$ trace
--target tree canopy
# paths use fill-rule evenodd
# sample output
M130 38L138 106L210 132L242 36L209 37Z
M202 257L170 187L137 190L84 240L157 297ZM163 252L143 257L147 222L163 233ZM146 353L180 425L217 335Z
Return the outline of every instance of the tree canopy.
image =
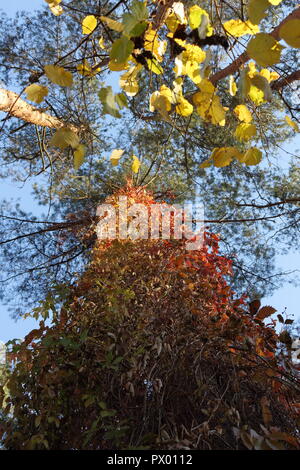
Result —
M235 279L254 295L274 288L271 277L274 273L274 246L298 243L298 197L297 170L282 149L283 143L297 131L298 108L294 103L298 85L297 76L298 58L294 40L280 41L280 27L298 20L299 9L293 10L293 2L265 3L264 13L257 2L249 2L248 8L241 7L240 2L201 2L201 6L190 2L169 4L162 2L133 2L131 6L122 2L73 2L54 3L35 15L20 15L16 21L5 19L1 42L2 78L8 88L2 90L1 109L8 112L2 126L2 175L13 175L22 182L36 175L46 175L36 186L38 201L55 207L56 222L60 212L64 220L68 213L80 214L83 210L94 211L97 201L123 184L133 164L135 184L145 184L161 193L171 190L179 201L200 193L205 203L207 219L221 234L228 257L236 257ZM42 235L25 247L28 238L8 243L13 232L33 233L41 228L31 215L9 210L4 202L2 244L7 261L14 257L19 290L27 301L46 284L45 276L58 283L70 272L68 258L81 258L82 247L68 247L66 254L56 249L56 231L46 231L51 241ZM267 67L246 54L249 41L268 33L279 44L285 44L275 62ZM107 162L108 156L118 149L123 150L121 158ZM289 160L284 171L276 155ZM53 268L49 256L63 262ZM22 92L16 94L8 89L12 83ZM28 274L28 260L37 260ZM3 272L3 281L12 275ZM46 243L49 248L48 255L44 257ZM218 112L225 118L217 122ZM69 169L74 165L77 176Z

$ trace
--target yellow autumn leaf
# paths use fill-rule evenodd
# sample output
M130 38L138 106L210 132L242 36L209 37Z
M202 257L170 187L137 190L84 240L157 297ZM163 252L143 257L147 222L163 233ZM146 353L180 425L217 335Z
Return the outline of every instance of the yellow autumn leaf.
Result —
M87 61L83 61L83 63L76 66L77 71L83 76L90 76L92 72L92 70Z
M175 94L172 90L165 85L162 85L160 88L160 93L163 97L164 95L168 101L172 104L176 104L177 102Z
M200 83L198 87L199 88L199 92L195 93L193 96L193 102L197 108L201 108L201 109L204 113L209 107L213 96L215 92L215 88L213 84L208 80L207 79L203 79Z
M251 95L256 94L256 95L261 93L258 93L262 92L263 96L263 101L269 101L269 103L272 99L272 90L270 85L267 79L261 75L260 74L256 74L251 80L251 84L249 94L250 99L252 99L255 103L255 99L252 98ZM259 90L260 91L258 92L255 90Z
M204 94L210 95L210 97L214 94L215 90L215 88L213 84L210 80L206 79L203 79L199 85L199 90L202 95L206 95ZM197 93L195 96L196 97Z
M250 165L250 166L259 164L262 158L262 152L258 149L254 147L253 147L249 149L239 158L238 158L241 163L245 163L246 165Z
M263 77L265 77L266 81L267 79L269 83L271 80L271 74L270 70L266 69L260 69L262 70L258 73Z
M173 86L174 86L173 90L175 95L180 94L182 93L183 79L184 78L178 77L173 82Z
M163 97L162 98L159 92L160 91L154 91L150 96L149 105L149 109L151 112L155 112L156 110L160 110L160 108L163 108L163 110L167 111L171 109L171 103Z
M97 20L95 16L93 15L89 15L85 17L82 22L82 34L89 34L93 32L97 26Z
M268 34L264 33L258 33L255 37L250 40L247 47L247 53L255 62L263 67L274 65L280 61L281 52L284 47L279 44L273 37Z
M270 73L270 77L269 82L276 80L281 76L277 73L278 72L273 71ZM262 72L261 75L263 75Z
M275 6L279 5L282 1L283 0L268 0L270 4L274 5Z
M197 85L201 82L202 78L201 76L201 72L199 64L200 63L188 61L185 65L185 72L188 77Z
M207 36L211 36L213 33L213 29L210 23L209 15L208 15L207 11L203 9L197 5L193 5L189 10L189 17L188 19L190 28L193 29L198 29L198 32L200 36L200 38L203 38Z
M168 17L166 18L165 23L169 30L170 31L173 33L176 31L180 23L177 18L175 14L170 11L170 13Z
M237 92L237 86L235 82L234 78L231 74L229 81L229 93L231 96L235 96Z
M205 114L208 109L210 106L212 98L212 95L211 95L207 93L197 92L193 97L193 102L197 109L198 114L204 119L205 119Z
M183 63L182 57L182 53L175 57L175 66L173 70L174 70L175 76L176 78L186 74L185 66Z
M61 86L72 86L73 82L73 78L71 72L70 72L66 70L62 67L54 65L46 65L44 68L46 75L50 81Z
M128 96L134 96L138 93L139 89L139 85L137 81L135 80L130 79L125 82L121 80L123 79L121 77L119 82L120 84L120 86L125 92Z
M45 86L40 85L36 84L30 84L25 90L26 96L27 94L27 99L34 102L38 104L42 102L44 99L44 97L48 95L48 88Z
M300 19L293 19L283 24L279 31L279 37L285 41L288 45L294 48L300 48Z
M258 106L266 102L265 97L264 99L264 94L263 90L262 90L257 87L253 85L251 85L248 94L248 96L253 103L257 106Z
M156 60L152 59L146 59L148 68L149 70L150 71L158 75L162 74L163 72L163 70L159 63Z
M201 63L205 60L206 56L206 52L202 50L199 46L191 44L184 44L185 50L182 54L183 56L183 62L195 62L199 64Z
M156 30L152 29L151 30L151 26L149 26L144 35L144 48L146 51L150 51L155 58L160 62L162 61L164 53L165 53L167 45L166 41L163 41L159 40L158 34Z
M123 63L119 63L114 60L110 60L108 64L109 69L112 71L118 71L127 70L129 67L128 62Z
M181 97L177 100L177 104L175 108L176 113L182 116L188 116L192 114L193 112L193 105L187 100L182 96L179 96Z
M182 66L185 68L182 68L180 75L186 74L197 86L201 82L202 78L200 72L200 64L205 60L206 56L206 52L196 45L184 44L185 50L180 54L180 58L182 61Z
M124 30L124 26L123 24L108 17L104 16L100 16L100 20L105 23L106 23L109 28L115 31L120 33Z
M58 5L60 4L62 0L44 0L47 2L45 3L51 4Z
M116 150L113 150L110 156L110 160L113 166L117 166L122 155L123 155L124 151L125 150L118 149L114 149Z
M257 71L255 62L251 61L250 61L247 68L247 72L249 77L252 78L256 75L257 75L258 71Z
M214 166L219 167L223 167L227 166L231 163L234 158L240 159L241 155L239 151L234 147L221 147L223 148L218 148L214 149L211 158L213 159L214 165Z
M193 96L193 102L196 107L198 114L205 120L213 124L217 124L221 126L225 126L225 121L226 109L222 105L219 97L215 93L215 88L213 84L207 79L203 79L198 86L199 90L200 91Z
M240 37L249 34L249 35L253 35L259 32L259 27L256 25L252 24L249 20L245 22L239 19L235 20L233 19L224 23L223 26L227 33L228 33L235 37Z
M201 164L199 165L201 169L202 168L206 168L211 167L211 166L213 162L211 158L207 160L206 160Z
M270 82L275 80L279 78L279 74L277 72L271 71L267 69L263 69L259 72L260 74L260 75L267 79L268 82Z
M214 95L210 106L208 110L207 110L205 114L206 120L210 121L211 123L216 125L225 126L226 120L225 122L226 110L222 105L219 96L215 95Z
M141 165L141 163L139 159L134 155L132 155L133 160L132 167L131 167L133 172L136 173L138 173L139 169Z
M49 142L49 145L57 147L63 150L64 149L70 146L74 148L78 147L79 143L79 139L77 135L71 129L67 128L59 128L61 129L57 129L55 133L52 137Z
M136 77L140 71L142 67L143 66L139 64L131 67L128 71L121 75L119 82L120 87L123 89L128 96L134 96L138 93L139 89L139 85Z
M101 36L98 41L99 46L101 49L105 49L106 47L105 45L103 36Z
M73 156L74 157L73 160L74 169L77 170L83 164L86 151L86 147L82 144L80 144L75 148Z
M252 139L257 134L257 130L255 125L247 123L240 123L237 127L234 133L234 136L240 141L244 141L246 142Z
M172 92L169 88L164 85L163 84L159 91L154 92L150 97L150 104L149 108L151 112L157 111L166 119L168 119L168 112L171 110L172 106Z
M238 105L234 108L234 112L237 117L239 120L248 124L249 123L252 121L252 115L250 111L247 107L246 105L240 104L242 105Z
M200 26L203 14L204 15L206 15L208 19L208 13L203 9L197 5L193 5L189 10L189 19L188 17L189 24L191 29L196 29Z
M58 3L52 2L48 4L51 11L55 16L59 16L63 13L63 9Z
M299 125L288 116L287 117L286 115L285 120L289 126L293 128L296 132L300 132L300 130Z

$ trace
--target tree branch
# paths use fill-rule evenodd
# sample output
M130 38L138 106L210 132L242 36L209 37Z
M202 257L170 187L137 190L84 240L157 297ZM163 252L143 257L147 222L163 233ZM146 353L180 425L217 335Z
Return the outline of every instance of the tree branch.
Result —
M67 230L80 225L86 225L91 223L91 222L96 219L92 217L84 217L84 218L73 221L65 222L54 222L49 226L45 228L32 232L23 234L20 234L12 238L1 241L0 240L0 245L3 245L21 239L34 236L35 235L39 235L44 233L58 231L63 230Z
M210 81L214 84L220 80L234 74L240 67L242 65L250 60L250 58L246 51L238 57L229 65L223 69L217 72L210 77ZM269 33L274 39L279 40L279 31L282 26L287 22L293 19L300 19L300 7L298 7L281 22L274 30Z
M74 132L78 132L78 128L72 125L69 125L57 118L41 111L37 109L28 103L21 99L17 93L1 88L0 89L0 111L7 112L11 116L15 117L27 122L44 127L55 128L60 128L66 126Z
M283 78L276 80L271 86L272 89L275 90L279 90L284 87L290 84L295 81L300 80L300 70L296 70L298 71L295 71L289 75Z
M287 199L283 201L281 201L265 204L253 204L255 203L249 204L237 204L238 207L248 207L261 208L265 208L272 207L289 203L295 203L300 202L300 198L290 198L292 199Z

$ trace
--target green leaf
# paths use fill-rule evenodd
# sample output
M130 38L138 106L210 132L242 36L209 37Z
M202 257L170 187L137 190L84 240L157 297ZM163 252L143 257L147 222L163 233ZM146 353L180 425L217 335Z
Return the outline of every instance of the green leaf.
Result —
M111 410L104 410L100 412L100 415L102 418L106 417L110 417L115 416L116 412L117 411Z
M268 0L250 0L248 7L248 16L250 21L254 24L259 24L261 20L265 17L265 13L268 8L269 8L270 4Z
M143 22L136 24L136 26L131 30L130 35L132 37L138 37L142 35L147 28L148 27L148 23L146 22Z
M143 21L148 19L149 13L146 5L145 2L136 0L134 0L131 6L131 9L132 13L137 20L139 21Z
M91 404L95 403L95 397L93 396L89 396L85 401L84 405L85 407L86 408L90 406Z
M115 40L112 46L110 56L111 60L115 61L117 63L121 64L125 63L128 59L134 48L134 42L129 39L125 36L123 36L119 39Z
M258 33L255 37L250 40L247 46L247 54L261 66L264 67L270 66L280 62L281 51L285 48L278 43L270 34L262 33Z
M40 415L36 417L35 420L35 426L38 427L40 426L42 416Z
M133 37L139 36L146 30L148 22L144 21L148 19L148 11L146 6L144 2L139 1L135 0L131 6L131 12L124 13L122 22L124 26L124 34L128 36Z

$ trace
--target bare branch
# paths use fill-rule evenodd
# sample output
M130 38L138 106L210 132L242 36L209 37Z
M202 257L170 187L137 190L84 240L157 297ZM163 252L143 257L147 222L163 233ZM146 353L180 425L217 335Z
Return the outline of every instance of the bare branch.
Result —
M275 90L279 90L295 81L300 80L300 70L296 70L298 71L295 71L289 75L280 79L275 81L271 86L272 89Z
M49 226L45 228L37 230L38 231L31 232L24 234L20 234L12 238L1 241L0 240L0 245L3 245L21 239L34 236L35 235L39 235L43 233L52 232L62 230L67 230L80 225L86 225L90 224L93 220L93 217L85 217L83 218L78 220L58 223L59 222L54 222Z
M272 207L289 203L295 203L300 202L300 198L290 198L292 199L287 199L283 201L276 202L265 204L259 205L261 204L257 204L251 203L253 204L237 204L238 207L248 207L261 208L265 208Z

